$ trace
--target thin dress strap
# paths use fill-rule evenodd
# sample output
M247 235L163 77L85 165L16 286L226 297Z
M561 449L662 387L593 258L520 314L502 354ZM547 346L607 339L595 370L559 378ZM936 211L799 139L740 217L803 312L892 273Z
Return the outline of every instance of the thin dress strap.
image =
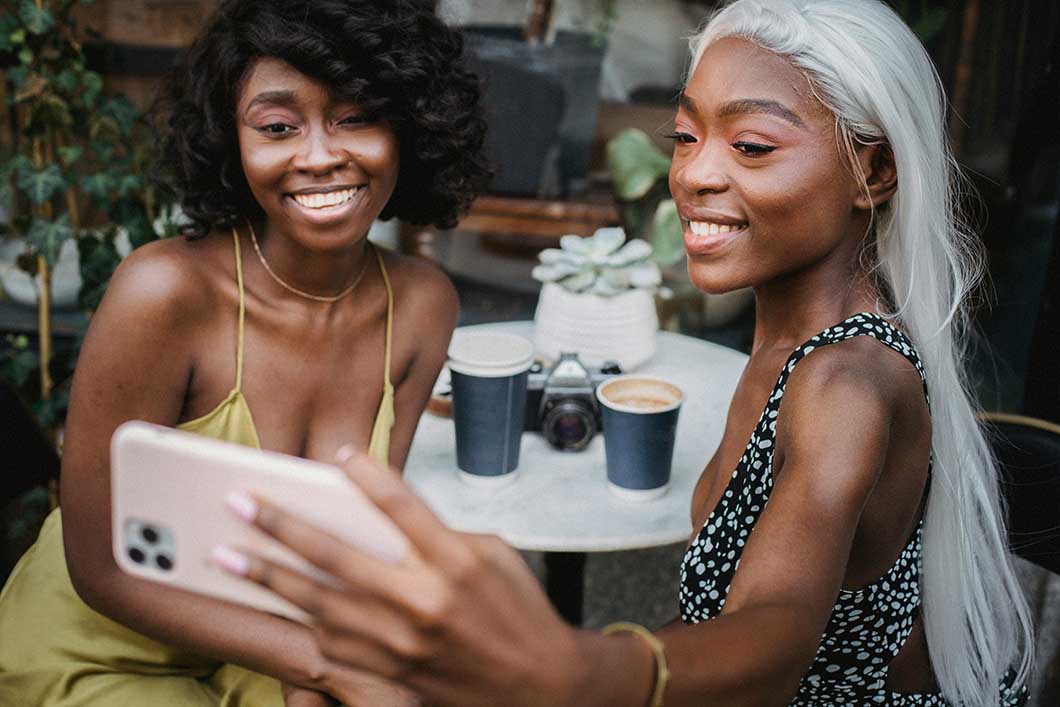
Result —
M390 374L391 364L392 322L393 320L393 293L391 285L383 259L382 255L378 249L373 246L371 247L377 258L381 275L384 283L387 295L387 313L385 338L384 361L384 389L388 391L392 388L391 378Z
M236 273L238 290L239 304L237 337L236 368L235 390L241 390L243 363L245 310L245 302L244 287L240 241L237 230L233 227L232 231L234 241Z
M369 446L369 455L381 463L387 464L389 460L389 453L391 433L395 421L394 392L390 377L393 306L393 293L383 258L379 250L373 246L387 294L387 315L385 341L383 393L373 426Z

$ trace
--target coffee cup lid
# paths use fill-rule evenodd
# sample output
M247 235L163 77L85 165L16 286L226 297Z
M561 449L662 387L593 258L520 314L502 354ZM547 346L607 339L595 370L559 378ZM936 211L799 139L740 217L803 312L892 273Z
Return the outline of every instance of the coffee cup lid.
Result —
M533 363L534 355L533 344L527 338L512 334L497 332L463 332L457 331L454 335L448 351L450 370L463 374L485 377L501 377L519 374L529 369Z

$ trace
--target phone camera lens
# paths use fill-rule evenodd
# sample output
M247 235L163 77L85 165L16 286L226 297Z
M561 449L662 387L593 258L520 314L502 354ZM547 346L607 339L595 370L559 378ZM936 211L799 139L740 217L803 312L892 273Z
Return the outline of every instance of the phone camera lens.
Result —
M173 565L172 560L168 556L163 554L156 555L155 561L158 567L163 570L167 571L171 570Z
M158 542L159 538L158 532L152 526L144 526L141 531L141 535L146 542L150 544L154 544Z
M128 550L128 555L132 560L138 564L142 564L146 561L146 556L144 552L138 548L133 547Z

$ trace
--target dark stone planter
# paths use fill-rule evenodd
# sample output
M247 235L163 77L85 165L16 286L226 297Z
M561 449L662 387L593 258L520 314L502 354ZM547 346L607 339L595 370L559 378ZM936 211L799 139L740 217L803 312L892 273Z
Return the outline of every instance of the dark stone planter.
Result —
M594 35L560 31L552 44L532 46L525 42L518 27L473 26L466 29L469 60L484 79L485 101L490 127L487 148L498 171L491 190L503 194L538 196L571 195L583 189L589 168L599 102L599 79L606 46L594 44Z

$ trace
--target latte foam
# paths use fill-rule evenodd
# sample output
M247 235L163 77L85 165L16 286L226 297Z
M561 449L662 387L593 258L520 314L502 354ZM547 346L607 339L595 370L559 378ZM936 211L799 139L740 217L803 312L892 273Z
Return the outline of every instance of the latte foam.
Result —
M603 404L616 409L626 408L631 411L648 413L659 412L674 408L682 402L683 394L678 387L663 380L645 377L629 376L615 379L604 383L598 391L598 398Z

